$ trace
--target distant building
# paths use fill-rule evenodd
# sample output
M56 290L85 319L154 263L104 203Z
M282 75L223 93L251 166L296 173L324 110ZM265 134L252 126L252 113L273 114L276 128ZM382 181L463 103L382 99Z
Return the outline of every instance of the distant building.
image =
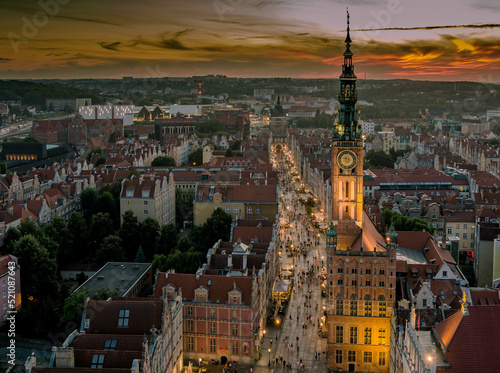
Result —
M68 107L73 111L77 111L80 107L92 105L92 99L90 98L50 98L46 98L46 110L53 111L65 111Z
M250 121L249 112L241 109L216 109L215 112L215 118L223 123L224 127L224 131L240 139L248 138L250 133Z
M89 291L89 297L97 293L102 288L106 288L111 291L116 290L119 297L135 297L152 288L152 282L151 263L118 262L108 262L74 291L85 290Z
M133 125L134 109L134 105L96 105L94 106L83 106L79 108L78 113L85 119L123 119L123 126Z
M487 110L486 115L486 120L488 121L493 118L500 118L500 109L495 109L497 110Z

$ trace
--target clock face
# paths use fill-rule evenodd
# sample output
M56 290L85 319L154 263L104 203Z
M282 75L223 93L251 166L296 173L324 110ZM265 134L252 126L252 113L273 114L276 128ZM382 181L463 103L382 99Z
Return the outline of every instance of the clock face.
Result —
M351 150L343 150L338 154L337 161L337 162L340 168L344 170L350 170L354 168L356 166L357 162L357 157L355 153Z

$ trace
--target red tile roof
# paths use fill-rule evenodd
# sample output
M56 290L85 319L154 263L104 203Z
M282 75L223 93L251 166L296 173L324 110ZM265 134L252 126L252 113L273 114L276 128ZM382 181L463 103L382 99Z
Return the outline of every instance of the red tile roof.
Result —
M251 291L253 278L249 277L235 277L211 275L200 275L197 279L195 274L185 274L167 273L163 272L158 274L154 297L157 298L161 297L163 287L171 284L177 289L181 288L183 297L189 302L194 300L194 290L202 286L206 286L209 291L208 299L214 304L225 304L228 299L228 293L233 289L235 284L242 292L242 300L246 306L251 304ZM210 286L208 284L210 280Z
M446 346L448 350L446 354L447 360L450 365L449 371L455 373L488 372L497 372L500 366L500 327L500 306L468 306L469 315L464 317L460 311L438 324L434 328Z

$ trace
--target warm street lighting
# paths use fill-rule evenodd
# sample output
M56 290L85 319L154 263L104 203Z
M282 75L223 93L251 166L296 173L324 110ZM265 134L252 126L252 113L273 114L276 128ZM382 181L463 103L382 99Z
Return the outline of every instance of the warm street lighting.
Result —
M271 364L270 357L271 349L270 348L268 349L269 355L269 361L268 365L270 368Z

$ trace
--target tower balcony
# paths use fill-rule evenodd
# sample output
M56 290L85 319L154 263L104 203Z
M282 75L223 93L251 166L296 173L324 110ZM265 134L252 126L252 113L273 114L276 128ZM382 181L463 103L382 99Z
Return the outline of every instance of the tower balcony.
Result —
M352 141L347 141L335 139L332 139L332 147L347 148L351 148L356 147L363 148L363 143L362 139L360 139Z

